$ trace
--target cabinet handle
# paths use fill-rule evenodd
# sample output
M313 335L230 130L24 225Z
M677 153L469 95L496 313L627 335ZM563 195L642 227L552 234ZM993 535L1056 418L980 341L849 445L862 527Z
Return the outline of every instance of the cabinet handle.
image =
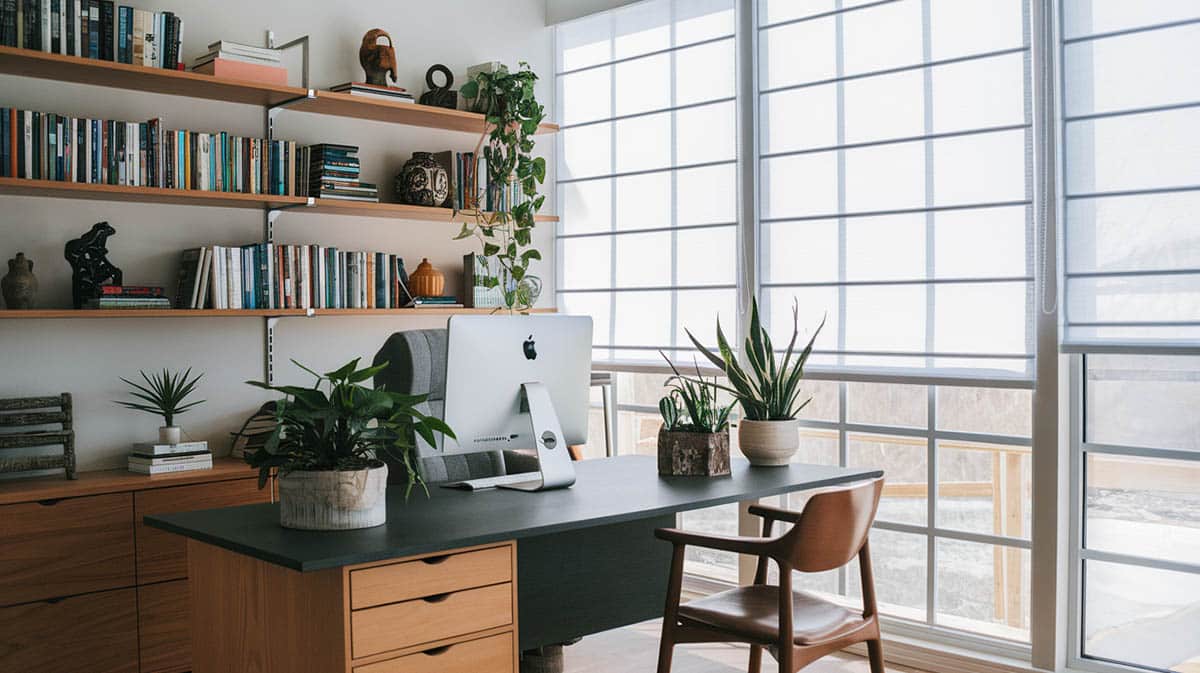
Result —
M451 647L451 645L447 645L443 646L437 647L423 651L422 654L429 656L436 656L441 655L448 651Z
M63 498L52 498L48 499L38 500L37 503L42 506L53 506L57 504L63 500Z
M433 565L441 564L449 559L449 555L440 555L420 559L420 561L426 564Z
M452 592L443 593L425 597L420 600L430 603L439 603L444 601L450 596Z

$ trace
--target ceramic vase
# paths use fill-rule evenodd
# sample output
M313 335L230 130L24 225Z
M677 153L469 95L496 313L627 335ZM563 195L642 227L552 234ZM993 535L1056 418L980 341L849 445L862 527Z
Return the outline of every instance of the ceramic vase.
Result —
M427 258L423 258L421 263L417 267L409 276L409 287L415 297L432 296L441 296L445 286L445 278L443 273L434 268Z
M345 530L374 527L386 523L386 491L388 470L386 464L367 469L339 471L290 471L281 473L278 480L280 504L280 522L283 527L304 530Z
M163 426L159 428L159 443L173 445L181 443L182 439L182 432L180 427L176 426Z
M449 197L449 177L446 171L433 157L430 152L414 152L413 156L404 166L395 181L395 192L405 204L425 206L442 206Z
M739 424L738 430L739 448L753 466L783 466L789 464L799 447L799 422L794 419L787 420L759 421L742 419Z
M25 257L24 253L19 252L13 259L8 260L8 272L0 281L0 289L3 295L5 305L8 309L25 310L34 308L38 284L37 277L32 273L33 262Z

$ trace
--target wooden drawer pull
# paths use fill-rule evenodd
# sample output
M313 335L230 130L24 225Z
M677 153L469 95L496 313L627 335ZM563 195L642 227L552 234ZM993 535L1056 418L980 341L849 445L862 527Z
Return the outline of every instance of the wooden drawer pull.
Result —
M451 649L451 645L447 645L438 647L431 648L421 653L427 656L438 656L446 653Z
M428 603L440 603L445 601L450 596L452 592L443 593L425 597L424 596L421 600Z
M420 561L426 564L433 565L441 564L450 558L450 555L446 554L446 555L433 556L420 559Z
M53 498L49 499L38 500L37 503L42 506L53 506L57 504L63 500L62 498Z

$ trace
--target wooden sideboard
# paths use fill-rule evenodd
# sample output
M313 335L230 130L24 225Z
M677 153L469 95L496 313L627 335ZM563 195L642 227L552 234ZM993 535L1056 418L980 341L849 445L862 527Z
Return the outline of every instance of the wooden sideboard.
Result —
M176 673L191 670L190 603L186 540L142 524L142 516L271 501L271 488L258 490L256 474L239 460L216 459L211 470L148 477L121 470L81 473L79 479L41 478L0 482L0 670L36 673Z

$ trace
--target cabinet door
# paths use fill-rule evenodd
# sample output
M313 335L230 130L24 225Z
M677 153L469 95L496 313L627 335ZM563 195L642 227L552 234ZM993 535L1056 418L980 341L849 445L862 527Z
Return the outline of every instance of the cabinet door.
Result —
M129 588L66 598L49 602L34 602L0 609L0 671L40 673L138 673L137 603L134 589Z
M134 543L131 493L112 494L0 506L0 605L8 605L130 586L134 584Z
M191 670L190 604L188 580L184 579L138 587L138 626L141 673L181 673Z
M184 537L146 526L141 520L147 515L180 512L268 502L272 495L269 489L258 490L256 478L227 481L140 491L134 495L137 538L137 583L144 584L187 578L186 542Z

